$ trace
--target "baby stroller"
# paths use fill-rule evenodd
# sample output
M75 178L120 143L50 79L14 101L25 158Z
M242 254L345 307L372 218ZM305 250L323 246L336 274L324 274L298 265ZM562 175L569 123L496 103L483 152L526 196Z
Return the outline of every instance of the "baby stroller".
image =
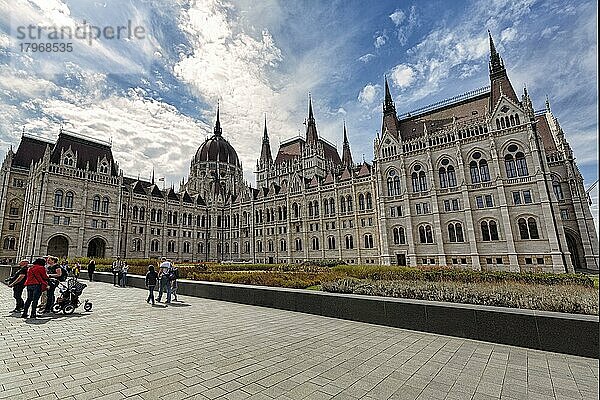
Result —
M72 277L67 280L66 283L60 283L59 285L60 295L52 307L52 311L55 313L63 312L65 314L72 314L76 308L81 305L79 298L87 285L77 281L77 279ZM84 311L91 311L93 304L86 299L84 303Z

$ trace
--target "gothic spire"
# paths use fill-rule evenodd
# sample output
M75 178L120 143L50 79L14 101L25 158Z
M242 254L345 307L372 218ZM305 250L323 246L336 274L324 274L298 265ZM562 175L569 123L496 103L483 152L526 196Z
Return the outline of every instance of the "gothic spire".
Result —
M385 85L385 97L384 101L383 110L384 114L388 114L393 113L394 115L396 114L395 105L392 98L389 87L387 79L387 75L384 79Z
M488 29L488 33L490 45L490 55L489 68L491 89L490 90L490 112L493 112L501 96L507 97L517 105L519 102L513 87L508 77L503 60L500 56L495 47L491 33Z
M222 129L220 123L220 105L218 101L217 110L216 121L214 129L214 134L218 136L221 136L222 134Z
M343 131L343 146L342 163L344 167L352 167L353 163L350 147L349 142L347 137L347 133L345 121L344 120Z
M306 124L307 124L306 135L306 141L309 146L316 146L318 140L318 136L313 112L312 103L312 98L309 92L309 113L308 118Z
M490 31L488 30L489 41L490 45L490 62L489 64L490 74L494 73L499 72L504 69L504 66L502 58L499 55L495 47L493 39Z
M264 125L264 129L262 143L261 153L260 158L260 162L267 164L272 164L273 160L270 146L270 142L268 134L267 127L266 115L265 113Z

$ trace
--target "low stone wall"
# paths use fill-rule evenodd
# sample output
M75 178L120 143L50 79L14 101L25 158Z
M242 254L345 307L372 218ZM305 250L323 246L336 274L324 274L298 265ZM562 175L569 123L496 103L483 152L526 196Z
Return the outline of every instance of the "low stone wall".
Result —
M182 280L178 280L178 294L306 313L458 337L594 358L600 358L599 341L599 317L595 316L451 303L333 293L305 290ZM144 288L144 276L128 275L128 286ZM112 272L95 273L96 280L112 284ZM81 278L87 278L87 271L82 271Z

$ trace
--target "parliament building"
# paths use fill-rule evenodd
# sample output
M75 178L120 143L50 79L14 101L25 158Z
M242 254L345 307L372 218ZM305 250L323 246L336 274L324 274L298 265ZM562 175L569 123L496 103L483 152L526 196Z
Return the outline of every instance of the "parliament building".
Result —
M598 270L598 239L583 180L567 138L548 104L536 112L526 89L518 97L490 37L489 86L404 114L398 114L386 80L381 132L374 134L373 163L354 161L344 125L341 157L337 148L319 135L310 99L305 135L282 142L276 154L272 152L265 120L260 157L256 164L256 188L244 182L242 164L222 128L218 108L213 135L205 140L191 160L189 176L178 189L160 187L155 181L127 177L113 157L111 145L61 129L54 143L24 133L16 152L10 148L0 168L0 260L10 261L50 254L58 256L144 258L165 256L176 261L201 262L297 263L320 260L335 260L362 265L433 265L482 270L573 272L577 269Z

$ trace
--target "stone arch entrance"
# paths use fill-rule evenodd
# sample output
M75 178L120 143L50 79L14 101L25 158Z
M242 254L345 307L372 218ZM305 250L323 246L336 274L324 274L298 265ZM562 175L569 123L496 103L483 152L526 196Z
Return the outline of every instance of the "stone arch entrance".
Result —
M568 248L573 266L576 269L580 269L585 268L585 262L583 258L583 245L579 236L575 233L565 228L565 235Z
M48 243L47 252L48 255L51 255L62 259L63 258L68 257L69 241L64 235L58 235L51 238Z
M105 240L98 237L91 240L88 245L87 257L96 258L105 258L106 244Z

